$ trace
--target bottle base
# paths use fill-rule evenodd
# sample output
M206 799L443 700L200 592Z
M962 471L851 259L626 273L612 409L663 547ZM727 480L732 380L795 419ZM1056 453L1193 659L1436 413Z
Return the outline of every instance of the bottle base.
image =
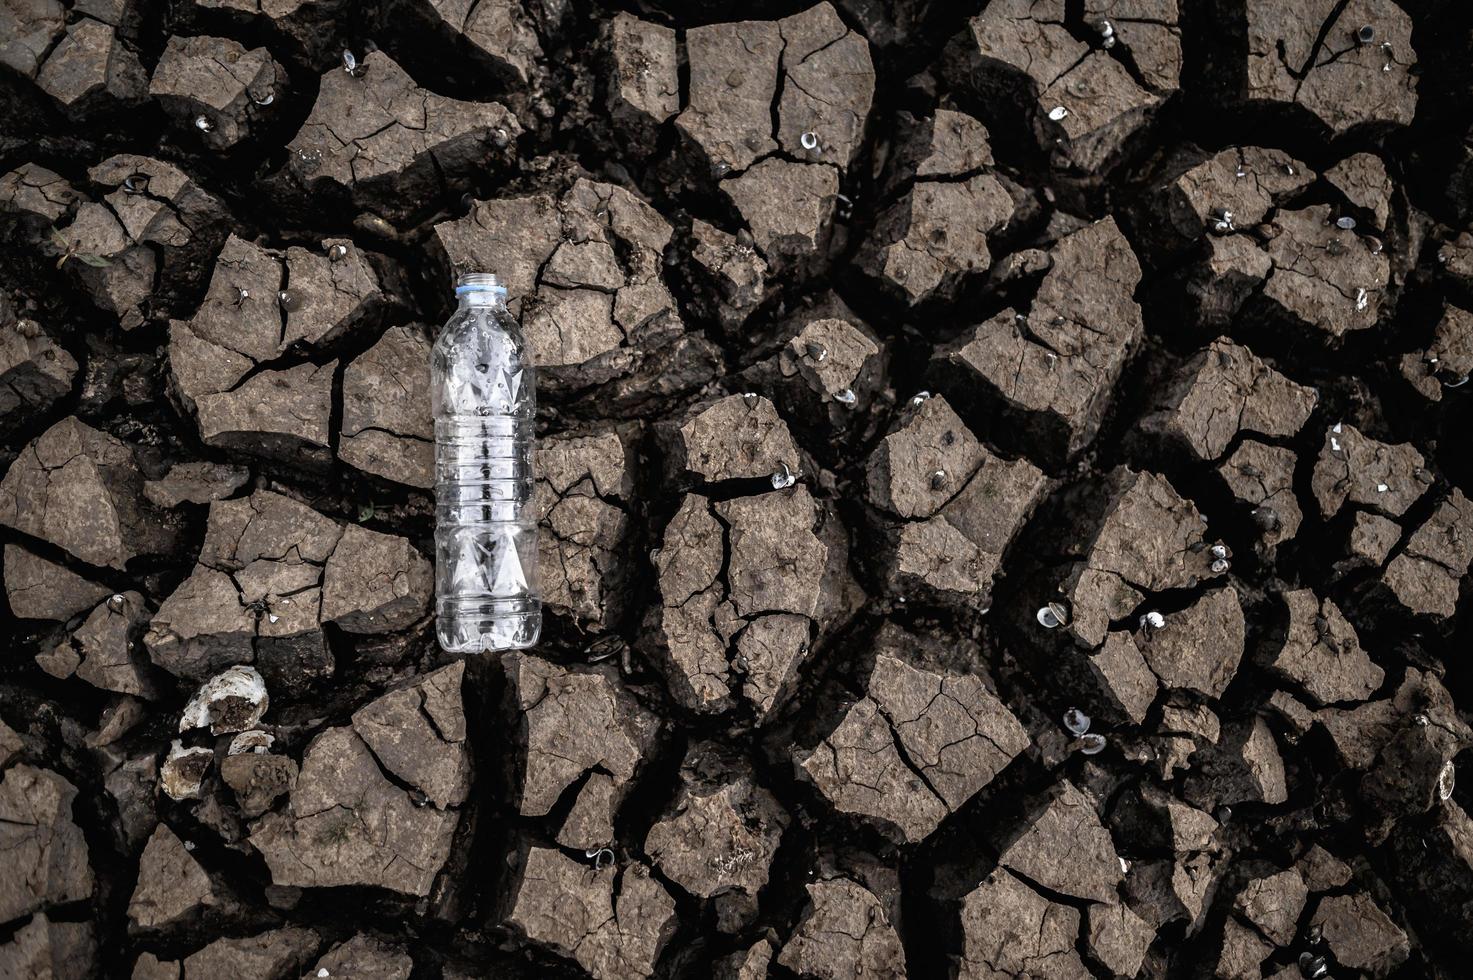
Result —
M437 602L437 638L442 649L449 653L466 654L524 649L535 645L540 637L541 619L540 603L532 599L479 601L453 600Z

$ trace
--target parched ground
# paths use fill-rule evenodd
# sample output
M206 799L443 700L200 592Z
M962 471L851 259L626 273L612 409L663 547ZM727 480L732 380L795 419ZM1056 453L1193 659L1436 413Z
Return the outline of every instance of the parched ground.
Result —
M1466 977L1473 948L1473 502L1473 8L1453 0L1072 0L591 3L585 0L0 0L0 539L7 618L0 668L0 978L756 978ZM526 653L450 660L434 644L429 345L465 269L497 271L537 352L543 643Z

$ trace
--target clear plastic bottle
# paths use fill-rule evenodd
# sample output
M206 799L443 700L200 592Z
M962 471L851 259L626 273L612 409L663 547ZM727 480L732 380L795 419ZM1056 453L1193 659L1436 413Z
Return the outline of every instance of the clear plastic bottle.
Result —
M431 376L436 443L436 603L438 640L445 651L456 653L526 648L534 644L540 635L541 601L537 578L537 528L532 512L535 397L534 364L519 326L505 305L506 290L491 273L462 274L455 288L459 304L433 346Z

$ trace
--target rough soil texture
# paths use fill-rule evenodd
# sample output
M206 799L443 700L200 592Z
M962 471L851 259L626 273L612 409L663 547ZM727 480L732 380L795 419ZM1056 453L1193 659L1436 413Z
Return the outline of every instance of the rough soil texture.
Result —
M0 768L0 978L203 980L550 978L1466 978L1473 951L1473 384L1473 6L1448 0L756 0L174 0L0 0ZM498 272L539 362L535 498L546 625L535 650L451 660L434 644L431 345L457 271Z

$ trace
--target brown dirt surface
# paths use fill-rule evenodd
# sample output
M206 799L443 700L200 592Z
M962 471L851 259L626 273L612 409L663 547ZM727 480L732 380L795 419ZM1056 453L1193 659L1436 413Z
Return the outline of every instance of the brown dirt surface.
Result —
M1473 5L1452 0L369 0L0 0L0 978L470 980L1318 978L1462 980L1473 952L1473 71ZM498 274L538 368L532 490L544 627L534 649L455 659L434 638L435 437L428 360L458 272Z

